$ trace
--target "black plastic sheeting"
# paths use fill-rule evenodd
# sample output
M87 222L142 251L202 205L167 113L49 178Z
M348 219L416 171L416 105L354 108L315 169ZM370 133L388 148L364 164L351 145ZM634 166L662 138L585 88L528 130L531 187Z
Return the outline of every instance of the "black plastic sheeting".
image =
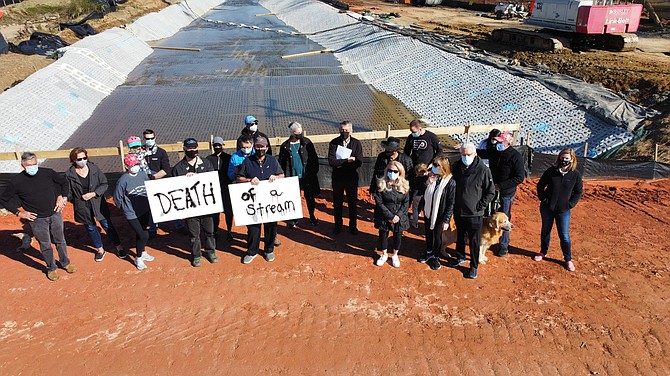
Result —
M1 32L0 35L0 54L7 54L9 51L9 46L5 39L4 38L4 37Z
M27 41L23 41L16 45L10 43L9 47L12 52L28 55L33 55L52 56L60 48L70 45L57 35L38 32L33 32L29 40Z
M578 170L581 172L584 179L601 180L653 180L666 178L670 178L670 164L651 161L641 161L619 160L595 159L581 157L577 157L578 163ZM534 153L532 156L532 168L530 177L539 178L546 169L555 164L557 155Z
M101 10L92 12L88 15L79 21L68 22L59 24L60 30L69 29L73 31L78 38L83 38L87 36L97 34L93 27L85 23L92 19L102 19L107 14L116 10L118 4L122 4L128 1L126 0L93 0L101 5Z

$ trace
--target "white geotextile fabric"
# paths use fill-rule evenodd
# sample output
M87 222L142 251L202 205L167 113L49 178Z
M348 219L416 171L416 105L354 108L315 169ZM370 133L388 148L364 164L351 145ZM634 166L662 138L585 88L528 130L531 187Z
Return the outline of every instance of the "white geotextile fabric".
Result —
M153 51L145 41L169 37L214 6L221 4L224 0L191 0L168 7L157 14L143 16L126 29L115 28L87 37L64 49L64 55L54 63L38 71L14 87L0 94L0 152L26 151L56 150L88 119L100 102L118 86L124 83L129 73ZM22 170L16 161L0 161L0 172L16 172Z
M334 50L345 71L355 74L378 89L395 97L435 126L461 126L467 124L499 124L520 123L522 137L530 131L532 146L542 152L556 152L567 146L583 150L584 144L588 141L589 156L596 156L631 139L633 135L624 129L613 126L553 92L538 82L515 76L491 66L465 59L413 39L367 24L361 24L307 36L326 48ZM261 0L261 4L290 26L303 33L310 33L358 22L349 15L339 13L336 9L316 0Z

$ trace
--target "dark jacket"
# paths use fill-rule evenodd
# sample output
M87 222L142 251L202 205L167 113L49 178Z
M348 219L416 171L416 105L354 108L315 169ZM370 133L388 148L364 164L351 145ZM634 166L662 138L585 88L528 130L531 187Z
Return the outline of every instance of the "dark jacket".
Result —
M212 154L206 157L213 169L219 172L219 176L220 184L223 187L229 185L231 182L228 175L228 169L231 157L231 155L223 151L220 156L215 155L217 154Z
M495 196L495 188L490 170L479 157L475 157L475 159L467 169L460 159L452 165L452 175L456 182L456 192L454 214L458 216L469 217L483 216L485 209Z
M270 140L268 136L259 130L258 130L252 135L248 128L244 127L241 132L241 135L251 135L253 138L263 136L261 137L265 137L268 141ZM241 148L241 141L239 136L236 142L236 150L242 149ZM272 149L270 144L268 144L268 148L266 152L267 155L272 155ZM252 147L253 145L253 140L252 142Z
M351 156L355 157L355 161L351 162L336 159L337 146L343 146L343 138L340 136L330 141L328 155L328 160L329 164L332 168L332 180L351 181L358 182L359 177L357 171L358 168L362 165L363 153L362 145L360 141L351 136L348 148L352 150Z
M283 170L274 156L266 155L262 162L259 160L256 154L254 154L244 160L239 169L236 176L251 179L255 177L261 180L269 180L270 176L284 174Z
M574 208L581 197L583 192L583 183L581 174L576 170L570 171L563 176L557 167L553 166L545 171L537 184L537 193L542 205L545 205L554 212L561 213Z
M195 171L192 171L191 166L187 161L185 157L176 164L171 170L170 175L171 177L180 176L184 176L189 172L200 173L214 171L214 168L211 164L207 159L203 159L198 156L196 157L198 160L195 165Z
M390 161L390 158L386 152L381 152L377 158L374 167L374 173L370 183L369 193L374 193L377 189L377 185L378 179L383 178L385 169ZM399 151L398 156L396 160L404 166L406 179L410 182L410 186L411 190L414 190L414 173L412 161L410 157Z
M516 187L523 182L525 175L524 161L520 153L512 147L509 147L501 152L496 150L484 149L478 149L477 154L482 158L489 159L489 167L491 171L494 183L500 187L500 192L501 196L512 196L516 191Z
M411 157L413 164L417 165L421 163L428 165L437 157L441 154L442 150L438 136L427 130L423 134L418 137L411 136L412 134L408 135L404 148L404 153Z
M165 150L155 145L156 150L155 154L148 155L152 148L145 149L145 159L147 163L149 169L152 175L162 170L168 175L170 171L169 156Z
M403 194L394 189L387 191L385 190L380 192L377 187L374 192L375 203L374 218L374 227L386 231L404 231L409 229L409 220L408 216L409 202L409 191ZM395 224L391 224L388 220L392 219L396 215L400 218L399 222Z
M68 191L68 185L64 176L48 168L39 167L37 174L33 176L29 175L24 171L15 175L10 179L0 202L2 202L6 209L13 213L17 213L19 205L26 211L36 213L38 218L45 218L50 217L55 213L54 209L58 195L59 196L67 197Z
M301 187L304 191L306 195L315 196L320 195L320 187L318 179L319 164L318 157L313 143L308 138L304 137L300 139L300 146L298 152L302 161L303 171L303 176L300 181ZM289 137L280 147L278 161L286 177L296 176L293 170L293 155L291 151L291 140Z
M88 175L89 183L88 187L83 187L80 179L76 172L76 167L73 165L66 171L65 176L69 185L68 194L68 201L72 202L74 207L74 219L77 223L88 224L95 224L95 218L99 221L105 219L109 220L110 216L109 208L104 196L108 188L108 182L104 173L93 163L89 161L87 164L89 171ZM82 197L85 192L95 192L96 196L87 201L83 200Z
M440 223L449 223L454 211L456 192L456 180L452 177L445 187L437 207L432 209L433 210L437 209L437 215L435 225L436 228ZM425 197L425 195L421 201L419 210L423 210L425 204L425 200L432 199L432 197ZM439 181L435 183L438 188L439 186ZM431 221L428 217L427 221ZM433 191L435 195L437 192Z

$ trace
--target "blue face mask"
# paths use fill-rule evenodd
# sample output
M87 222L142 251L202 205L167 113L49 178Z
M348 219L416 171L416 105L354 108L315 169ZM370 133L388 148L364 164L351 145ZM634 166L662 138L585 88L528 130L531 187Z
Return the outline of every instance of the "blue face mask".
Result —
M25 169L26 173L31 176L35 176L38 171L38 165L33 165L29 166L26 166Z
M438 175L439 175L439 171L438 167L434 166L430 168L432 169L431 170L433 174Z
M473 162L475 157L474 155L472 156L463 155L461 158L463 163L466 167L471 165Z
M251 154L253 150L253 148L243 148L241 149L243 154L247 156Z
M416 131L418 132L412 132L411 135L415 138L417 138L421 136L421 131Z
M506 149L504 144L500 143L496 144L496 150L500 152L504 151Z
M145 141L145 145L150 148L154 146L156 143L155 139L148 139Z
M135 165L135 166L130 167L129 172L134 175L139 173L140 169L140 167L139 165Z
M399 173L397 172L390 172L390 170L387 174L387 175L389 179L394 181L398 179L399 175Z

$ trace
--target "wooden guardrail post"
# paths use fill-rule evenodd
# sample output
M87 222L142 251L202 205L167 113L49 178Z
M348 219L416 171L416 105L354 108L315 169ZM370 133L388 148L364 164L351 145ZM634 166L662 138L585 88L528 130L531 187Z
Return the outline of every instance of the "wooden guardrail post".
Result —
M119 154L121 162L121 171L124 172L125 172L125 168L124 157L125 153L122 140L119 140Z
M657 162L658 160L658 145L656 142L655 146L654 155L654 161Z
M530 131L527 132L526 144L529 148L530 147L530 143L531 135Z
M465 141L466 143L470 142L470 131L471 123L469 120L467 124L465 127L465 133L466 137Z
M584 147L584 152L583 156L586 157L587 157L588 151L588 142L585 142Z

